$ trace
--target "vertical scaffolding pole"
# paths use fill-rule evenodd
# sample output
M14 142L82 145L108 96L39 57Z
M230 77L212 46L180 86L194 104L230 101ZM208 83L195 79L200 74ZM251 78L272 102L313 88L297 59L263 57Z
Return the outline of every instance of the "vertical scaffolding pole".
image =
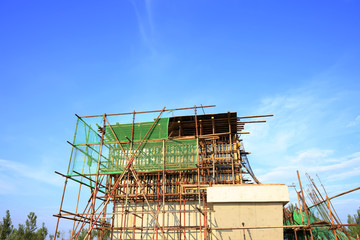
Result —
M67 185L68 180L66 177L65 181L63 191L61 202L60 204L59 215L61 215L61 212L64 198L65 194L66 185ZM60 217L58 217L56 226L55 231L54 240L56 240L58 228Z
M162 153L163 165L162 178L162 193L163 211L162 210L163 217L162 215L163 219L162 222L163 226L162 227L162 231L165 232L165 200L165 195L166 191L165 186L166 177L165 172L165 140L163 140L163 146Z
M229 148L230 152L229 156L231 157L231 161L232 175L232 180L233 184L235 184L234 171L234 164L233 151L232 140L232 136L231 119L231 115L229 111L228 113L228 120L229 136L229 146L230 144Z
M95 180L95 187L93 191L94 191L91 208L92 208L90 221L89 230L89 236L91 239L91 234L94 218L95 210L95 206L98 189L99 181L99 177L100 165L101 161L102 153L103 142L105 134L105 122L106 114L104 114L103 117L103 127L98 129L101 131L101 138L99 151L98 158L97 168Z
M326 195L326 199L328 207L331 220L332 225L334 225L334 222L332 213L329 201L328 195ZM333 232L336 240L338 239L337 236L336 231L337 230L333 229Z
M310 227L310 232L311 240L315 240L313 238L313 235L312 230L310 226L310 220L308 211L304 196L304 195L301 182L299 172L298 170L297 173L298 178L301 191L302 197L303 205L306 215L309 227Z

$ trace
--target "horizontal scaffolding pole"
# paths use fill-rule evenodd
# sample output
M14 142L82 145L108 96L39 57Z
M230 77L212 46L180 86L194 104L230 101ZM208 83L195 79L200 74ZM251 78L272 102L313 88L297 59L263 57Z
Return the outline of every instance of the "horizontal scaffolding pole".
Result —
M267 121L265 120L259 120L257 121L239 121L236 123L243 125L241 124L252 123L264 123Z
M74 181L84 185L92 189L96 188L93 186L91 186L83 182L73 178L73 176L68 176L60 173L56 171L55 172L55 173L63 177L68 178ZM99 191L105 194L105 192L99 189L98 191ZM84 176L86 175L81 175Z
M152 113L160 112L163 110L154 110L150 111L132 112L126 113L108 114L104 114L107 116L127 115L131 114L135 114ZM197 108L198 109L203 108L216 107L216 105L209 105L205 106L198 106L183 108L167 109L163 111L173 111L184 110L188 110ZM81 116L75 115L79 118L99 117L101 117L105 115L103 114L101 115L83 116Z
M331 197L329 197L329 200L331 200L338 197L352 192L358 190L360 190L360 187L358 187L353 189L352 189L348 191L341 193ZM324 199L326 200L323 200L309 207L310 208L311 208L326 202L328 200Z
M322 224L320 225L293 225L275 226L252 226L248 227L244 226L245 227L213 227L209 229L214 230L226 230L243 229L257 229L276 228L308 228L327 227L332 227L351 226L357 226L357 224L333 224L335 225L329 224Z
M251 118L266 117L271 117L275 115L271 114L268 114L266 115L260 115L246 116L236 117L239 119L247 118Z

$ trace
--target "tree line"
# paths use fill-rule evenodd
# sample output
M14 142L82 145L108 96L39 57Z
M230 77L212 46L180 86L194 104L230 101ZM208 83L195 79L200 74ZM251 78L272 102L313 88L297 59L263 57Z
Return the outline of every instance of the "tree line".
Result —
M27 217L25 224L19 224L17 228L13 226L9 210L6 210L5 216L0 223L0 240L45 240L48 235L48 230L43 222L41 226L42 227L38 228L37 223L37 217L34 212L30 212ZM88 230L85 228L83 228L80 233L77 239L83 240L87 234ZM65 232L57 232L57 239L61 240L65 240ZM94 231L91 237L91 240L95 239L98 232ZM102 239L109 239L109 230L105 234ZM49 239L52 240L54 239L54 235L49 233Z
M19 224L17 229L12 225L12 221L10 216L10 212L8 209L5 216L0 224L0 239L3 240L45 240L49 230L45 227L45 223L42 223L42 225L39 229L37 226L37 217L34 212L30 212L24 224Z
M356 236L358 239L360 235L360 206L356 213L352 216L349 213L347 221L348 224L357 224L357 226L349 226L348 228L349 232L352 236Z

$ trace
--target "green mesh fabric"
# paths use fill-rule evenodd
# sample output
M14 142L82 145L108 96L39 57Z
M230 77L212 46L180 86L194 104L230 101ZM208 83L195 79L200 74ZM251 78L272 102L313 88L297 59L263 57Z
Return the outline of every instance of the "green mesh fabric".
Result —
M96 173L97 167L99 160L99 145L94 145L96 146L75 146L74 149L70 165L71 172L75 171L84 174L91 174ZM100 158L100 167L105 167L104 162L106 162L106 159L103 154Z
M310 228L312 229L313 236L315 240L334 240L336 239L334 233L334 231L327 226L323 227L314 227ZM293 224L296 225L307 225L308 221L307 218L307 214L304 212L300 213L300 211L296 209L293 213ZM355 238L350 237L345 234L344 232L337 230L336 231L337 239L340 240L344 240L351 239L355 240ZM309 213L309 217L310 223L315 223L319 221L319 219L315 216L313 211L308 209ZM290 240L291 239L295 239L295 235L294 235L293 231L287 231L285 235L286 238ZM299 240L303 240L305 239L305 235L303 231L297 231L297 239ZM284 224L285 225L292 225L291 221L287 220ZM310 239L310 235L309 231L306 231L307 240L308 239ZM301 214L303 214L302 215L304 224L302 224Z
M141 141L144 137L154 122L142 122L140 123L134 123L134 130L132 123L128 124L117 124L111 125L111 127L120 142L124 142L129 141L130 138L133 141ZM154 126L147 136L146 140L151 140L168 139L168 130L169 118L160 118ZM106 126L106 136L104 142L117 142L109 126ZM133 139L132 137L133 134Z
M68 176L78 175L76 172L83 174L96 174L99 165L99 173L121 173L127 164L127 158L131 158L137 148L133 164L135 170L143 172L167 169L182 169L195 168L198 156L197 147L197 142L195 139L185 140L168 140L168 128L169 118L159 118L147 136L144 142L140 145L141 142L151 127L153 122L134 123L133 138L132 135L133 124L114 124L105 128L104 144L100 148L101 136L98 131L99 127L103 125L103 117L86 119L78 119L76 131L73 144L73 149L69 165ZM123 152L114 135L112 129L120 142L128 142L132 137L134 142L130 143L122 143Z
M160 141L154 142L149 142L142 144L137 152L133 164L136 171L152 171L166 169L196 168L197 158L197 143L195 139L190 140L172 141L169 140L164 142ZM122 144L125 153L121 149L119 145L114 145L110 148L109 155L109 160L106 165L108 166L101 169L101 173L118 173L122 172L127 163L126 155L130 158L138 147L140 143L134 143L133 145L129 144Z
M101 137L97 131L99 125L102 125L103 117L98 117L100 118L95 118L90 121L85 122L84 120L80 119L78 119L76 129L75 136L73 144L77 145L78 144L93 144L100 143L101 139Z
M166 169L182 169L195 168L196 166L198 153L197 150L197 141L194 139L187 140L173 141L172 140L142 143L139 148L134 158L133 165L136 171L140 171L142 172ZM122 144L125 155L118 144L107 145L103 145L102 154L100 158L100 173L121 173L128 163L125 154L130 158L138 147L140 143L132 143L132 147L130 143L128 144ZM93 146L75 146L76 152L75 150L71 161L70 170L70 175L76 175L75 171L84 174L96 174L99 155L99 145Z

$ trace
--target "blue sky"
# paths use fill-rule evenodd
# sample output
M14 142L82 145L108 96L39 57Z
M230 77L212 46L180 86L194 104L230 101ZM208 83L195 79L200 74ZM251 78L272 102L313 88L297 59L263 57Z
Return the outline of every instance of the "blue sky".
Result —
M360 110L359 102L360 86L360 3L354 0L322 1L149 1L124 0L94 1L0 1L0 126L0 215L4 216L6 208L10 210L15 224L24 221L28 212L36 211L40 222L44 221L52 233L56 219L51 215L58 211L63 182L53 171L66 172L71 148L65 141L72 139L76 120L74 114L86 115L160 109L165 106L171 108L213 104L218 106L207 112L237 111L239 115L274 114L268 123L248 126L250 136L244 136L246 149L252 153L249 157L254 172L261 181L267 183L297 183L296 171L319 175L331 196L360 185ZM343 221L360 206L360 194L356 192L333 201Z

